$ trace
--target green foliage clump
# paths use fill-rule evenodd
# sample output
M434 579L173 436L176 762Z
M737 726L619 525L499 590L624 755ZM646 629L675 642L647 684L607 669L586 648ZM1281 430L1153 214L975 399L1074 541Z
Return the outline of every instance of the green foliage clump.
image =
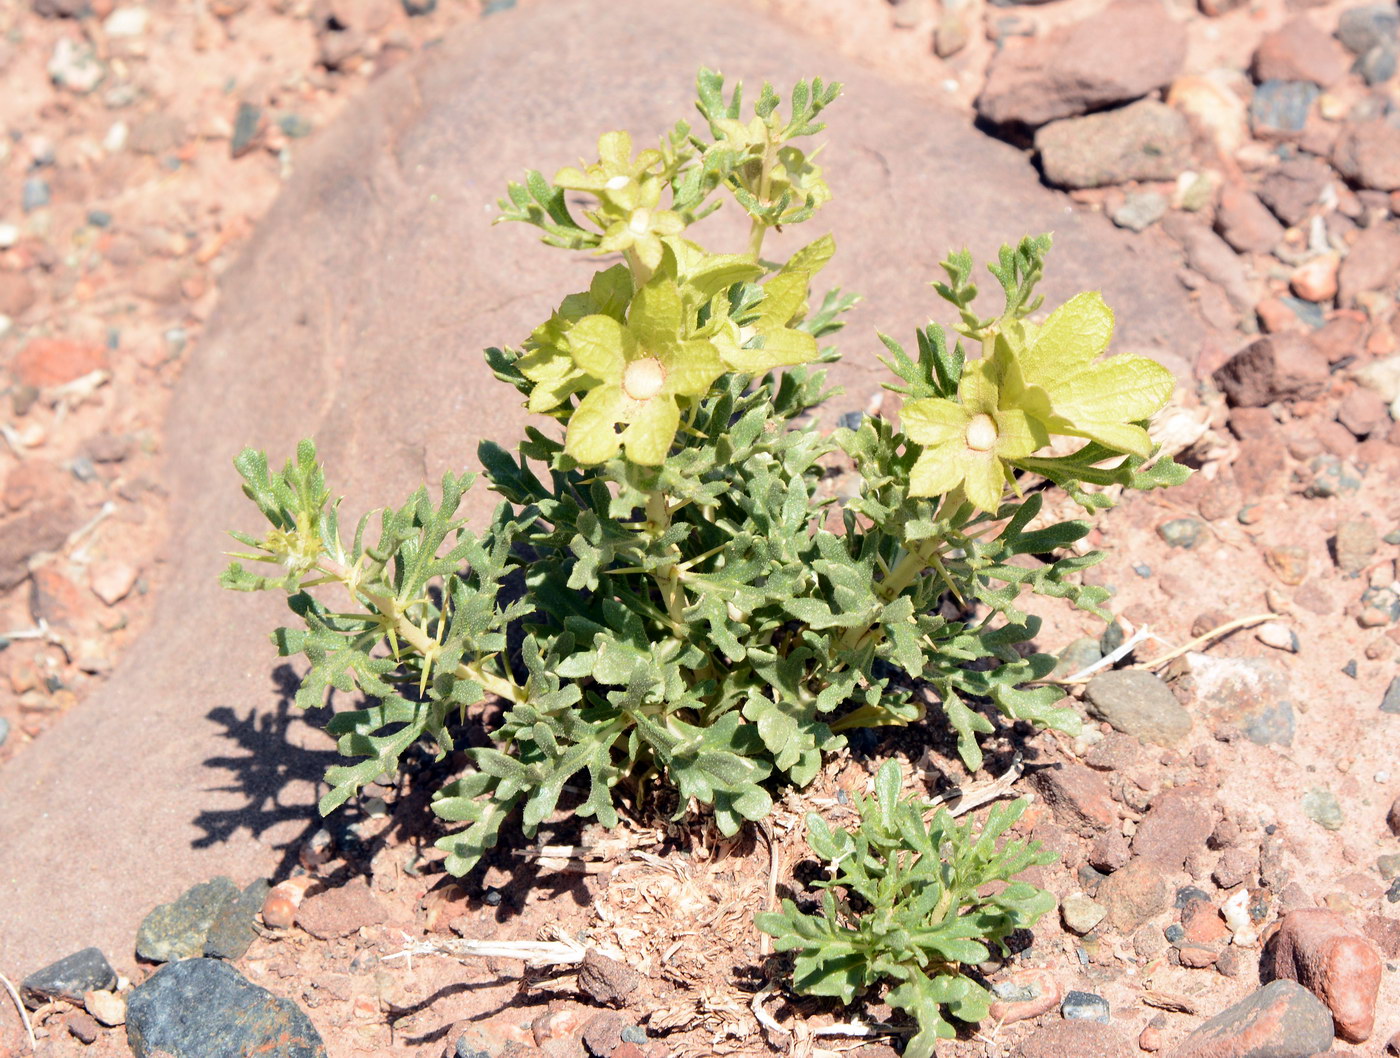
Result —
M873 985L889 984L884 1000L914 1017L919 1029L904 1051L906 1058L931 1058L937 1039L952 1038L956 1030L943 1011L962 1022L977 1023L987 1016L992 996L962 969L987 960L1012 932L1032 925L1055 904L1050 893L1013 878L1031 865L1054 862L1055 854L1018 839L996 844L1027 807L1024 799L992 808L979 832L971 821L957 823L945 808L926 820L928 806L913 798L900 798L901 774L898 763L889 759L877 772L875 796L860 799L860 825L854 832L830 828L815 812L807 817L808 845L829 868L831 878L817 883L823 890L820 911L808 914L786 899L780 911L756 915L757 928L775 937L774 950L794 953L793 986L800 993L837 998L848 1005Z
M934 323L919 333L915 356L885 338L905 430L880 417L824 435L811 415L831 394L820 365L836 357L822 343L856 299L812 286L836 247L823 235L779 263L761 257L766 232L808 219L831 195L820 170L801 146L840 87L817 80L796 85L784 117L777 94L765 84L748 120L718 74L701 71L698 107L710 135L681 122L655 147L636 153L626 132L603 135L597 161L511 185L500 218L536 225L549 245L619 256L513 349L487 349L489 368L546 421L512 451L487 439L476 454L499 504L488 525L469 529L458 509L475 476L447 474L436 501L425 489L344 534L310 441L280 473L251 449L236 459L247 492L272 526L265 535L234 534L272 576L233 563L223 578L229 588L285 590L298 623L273 635L279 652L310 663L297 703L319 707L333 690L367 699L328 722L348 763L330 768L322 812L339 806L425 738L443 754L458 748L464 710L492 694L506 705L489 747L465 748L471 769L434 795L434 812L457 828L440 839L451 873L471 871L513 816L528 836L563 805L612 827L620 807L651 803L676 816L703 809L727 835L770 812L775 791L808 784L853 728L915 723L925 715L915 689L928 688L970 769L981 764L978 736L995 730L988 713L1072 731L1078 720L1054 686L1032 686L1054 667L1051 656L1021 653L1039 625L1015 605L1025 588L1101 613L1104 590L1079 584L1075 575L1098 559L1064 550L1090 532L1087 520L1042 524L1043 481L1062 487L1091 512L1110 502L1103 485L1150 488L1181 480L1185 471L1153 453L1143 426L1170 395L1170 376L1154 362L1122 356L1101 363L1113 318L1096 294L1077 297L1037 327L1030 319L1049 237L1006 248L992 270L1005 294L1005 309L986 320L974 314L970 256L950 256L939 292L959 309L962 335L982 347L973 360ZM689 235L727 197L750 218L748 243L738 252L709 252ZM843 454L860 480L854 496L839 503L823 483ZM1042 452L1052 434L1086 440L1068 455Z

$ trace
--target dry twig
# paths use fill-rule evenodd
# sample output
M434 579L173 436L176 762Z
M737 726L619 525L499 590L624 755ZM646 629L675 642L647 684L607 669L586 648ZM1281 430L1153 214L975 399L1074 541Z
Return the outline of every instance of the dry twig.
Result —
M28 1042L32 1053L37 1052L37 1044L30 1019L18 993L11 982L4 975L0 973L0 981L10 996L19 1014L27 1034Z

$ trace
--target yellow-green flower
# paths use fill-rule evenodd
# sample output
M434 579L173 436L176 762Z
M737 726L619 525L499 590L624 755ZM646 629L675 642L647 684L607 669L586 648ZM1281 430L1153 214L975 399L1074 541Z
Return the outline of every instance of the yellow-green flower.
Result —
M529 394L527 406L530 411L546 413L562 404L571 394L587 389L592 382L567 351L569 333L578 320L600 313L622 321L633 290L631 274L626 265L619 264L598 273L592 279L589 291L568 295L548 321L538 326L524 345L522 354L515 364L521 373L535 384Z
M924 448L910 472L910 495L941 496L960 486L975 508L994 513L999 508L1005 483L1016 484L1007 463L1030 455L1049 440L1044 427L1019 408L1000 407L1000 391L993 364L983 361L967 364L959 384L958 402L938 397L907 402L900 414L904 433Z
M632 251L647 269L654 271L661 262L663 250L662 237L677 235L685 229L685 221L677 212L658 208L661 188L659 182L642 183L632 198L635 203L608 225L598 246L599 253Z
M687 314L674 279L658 278L640 289L630 304L625 323L602 314L583 317L567 333L569 352L578 368L597 381L570 416L564 450L581 464L598 464L614 457L621 446L632 463L659 466L668 455L680 422L680 398L701 396L726 369L713 343L687 334Z
M1044 425L1049 433L1088 438L1113 449L1145 458L1150 456L1154 446L1146 430L1134 423L1148 419L1165 406L1175 385L1171 372L1151 359L1121 353L1095 363L1108 346L1114 327L1114 316L1098 292L1086 292L1066 302L1039 327L1020 321L1007 325L995 341L993 359L1001 390L1000 405L1019 408Z
M660 151L653 149L644 150L633 160L631 135L624 131L604 133L598 140L599 162L584 168L566 167L557 171L553 183L562 188L589 192L621 211L630 210L638 204L638 194L643 184L654 183L660 178L656 168L665 161Z
M783 272L763 284L763 297L754 313L745 316L742 325L728 320L714 340L727 367L757 377L775 368L809 362L817 356L818 348L815 336L790 326L791 322L805 314L810 275L802 272Z

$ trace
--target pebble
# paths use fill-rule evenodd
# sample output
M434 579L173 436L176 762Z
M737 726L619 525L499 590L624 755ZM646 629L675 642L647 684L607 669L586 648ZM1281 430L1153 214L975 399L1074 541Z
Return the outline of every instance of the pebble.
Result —
M1136 857L1104 880L1097 890L1096 899L1108 909L1107 919L1113 928L1123 934L1129 934L1168 908L1169 893L1160 867L1141 857Z
M1300 642L1296 632L1280 622L1267 622L1259 627L1256 631L1256 638L1265 645L1292 653L1298 653L1300 648Z
M315 1028L296 1004L250 982L228 963L214 959L192 958L163 967L129 994L127 1008L127 1037L135 1058L154 1058L158 1054L175 1058L205 1058L212 1054L255 1054L268 1058L326 1058L325 1046Z
M108 37L131 38L143 36L148 28L150 16L149 11L141 7L121 7L116 9L104 20L103 27Z
M20 235L20 231L18 227L11 223L0 223L0 249L7 249L13 247L18 242Z
M1335 794L1327 788L1317 787L1308 791L1302 798L1302 806L1306 816L1328 831L1339 831L1343 824L1343 814Z
M54 84L77 94L87 94L97 87L105 75L105 71L92 46L85 43L79 43L68 37L62 37L57 42L47 65L47 71Z
M106 989L96 989L84 993L82 999L84 1008L103 1026L113 1027L125 1024L126 1018L126 1000L124 995L119 992Z
M1400 837L1400 797L1397 797L1393 802L1388 811L1386 818L1387 825L1394 836Z
M1165 683L1154 674L1142 670L1125 669L1101 673L1090 680L1085 689L1085 699L1089 715L1108 723L1116 730L1165 747L1178 744L1191 730L1192 718Z
M1361 57L1377 45L1396 41L1400 36L1400 16L1392 3L1372 3L1348 9L1342 12L1338 20L1335 37L1354 55Z
M371 891L367 879L357 877L343 885L323 891L307 899L297 912L296 924L317 939L325 940L348 936L367 924L387 922L389 918L387 910Z
M207 933L203 950L204 956L233 960L242 958L258 935L254 923L255 916L260 912L270 888L266 880L258 879L245 888L236 898L226 904L211 924Z
M1338 290L1338 273L1340 265L1340 257L1332 252L1315 257L1296 268L1290 278L1290 287L1297 296L1309 302L1316 303L1329 302L1336 297Z
M1320 87L1309 82L1299 81L1266 80L1257 87L1250 105L1251 127L1257 137L1264 140L1293 138L1304 129L1309 110L1320 94Z
M24 213L29 213L47 206L51 200L51 194L48 182L40 177L28 177L23 181L21 193L21 207Z
M1346 574L1356 574L1370 564L1379 547L1379 536L1373 521L1363 518L1345 520L1338 524L1333 543L1333 549L1336 565Z
M1379 707L1381 712L1392 714L1400 714L1400 677L1395 677L1389 684Z
M0 746L2 748L9 735L11 727L10 722L3 717L0 717Z
M1314 476L1302 493L1309 498L1330 498L1359 491L1361 484L1361 473L1353 464L1329 453L1324 453L1313 458L1308 465Z
M103 561L93 566L90 573L90 588L106 606L114 606L129 595L139 579L140 572L138 568L122 561Z
M1296 981L1326 1003L1331 1012L1337 1035L1353 1043L1363 1042L1369 1037L1374 1026L1375 1006L1382 970L1379 952L1365 935L1337 912L1323 908L1304 908L1290 912L1281 919L1269 944L1274 978Z
M1057 821L1086 836L1116 825L1118 816L1107 783L1101 775L1077 763L1062 762L1038 771L1031 777L1031 781L1052 811Z
M1158 536L1170 546L1185 549L1192 549L1201 541L1206 526L1201 520L1190 517L1168 520L1157 527Z
M1108 1024L1110 1020L1110 1009L1108 1001L1098 994L1082 991L1072 990L1066 993L1060 1007L1062 1017L1067 1020L1080 1020L1093 1021L1103 1024Z
M1047 969L1031 968L1014 972L1007 979L993 984L990 989L994 997L988 1015L999 1023L1008 1024L1037 1017L1057 1007L1062 997L1060 986Z
M117 976L101 951L95 947L89 947L57 961L27 976L21 983L21 992L28 1007L37 1008L46 1000L59 998L81 1003L85 992L97 989L114 989L117 985Z
M299 114L292 112L280 115L276 120L278 126L285 135L291 138L303 138L310 135L314 129L310 120Z
M1395 42L1378 43L1366 52L1356 63L1356 69L1368 86L1381 85L1391 80L1396 74L1400 59Z
M1333 167L1360 188L1384 191L1400 190L1400 129L1385 120L1374 119L1367 121L1349 121L1334 145L1331 156Z
M126 147L130 133L130 128L125 121L116 121L109 128L102 141L103 148L110 154L119 153Z
M1400 853L1377 856L1377 870L1385 881L1389 882L1400 876Z
M288 929L295 923L297 912L307 891L317 880L310 876L301 876L282 881L271 888L264 900L261 915L264 925L271 929Z
M1179 870L1192 852L1203 847L1215 828L1215 814L1210 806L1205 789L1199 786L1180 786L1165 790L1152 799L1150 808L1139 822L1133 838L1132 850L1137 860L1158 872Z
M437 6L437 0L401 0L405 13L411 17L419 17L433 13Z
M1080 935L1087 934L1107 916L1107 909L1082 892L1075 892L1066 896L1061 903L1061 914L1065 927L1072 932Z
M1140 233L1159 221L1166 214L1169 204L1168 198L1160 193L1151 191L1135 191L1129 193L1122 204L1111 213L1111 220L1116 226Z
M1238 252L1268 253L1283 239L1285 229L1255 194L1243 188L1228 184L1222 191L1215 219L1216 231Z
M1051 674L1051 678L1064 678L1077 673L1100 660L1103 655L1097 639L1089 637L1080 637L1070 642L1058 655L1059 661Z
M210 881L193 886L173 902L159 905L146 916L137 931L136 954L150 962L168 962L202 955L211 926L229 904L238 898L240 891L233 881L225 876L218 876Z
M240 158L256 145L261 126L262 112L261 108L248 102L240 102L236 115L230 145L231 158Z
M1171 1058L1307 1058L1330 1050L1334 1037L1331 1018L1325 1005L1306 989L1291 981L1274 981L1200 1025L1171 1052Z
M69 1015L67 1026L69 1033L86 1045L94 1043L100 1033L100 1027L96 1021L84 1012L75 1012Z

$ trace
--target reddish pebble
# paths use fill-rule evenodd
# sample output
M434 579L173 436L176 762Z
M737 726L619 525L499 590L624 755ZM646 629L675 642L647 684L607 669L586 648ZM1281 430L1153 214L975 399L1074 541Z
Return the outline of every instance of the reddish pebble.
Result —
M1150 1024L1143 1029L1138 1038L1138 1046L1140 1050L1151 1053L1160 1050L1162 1045L1162 1032L1156 1027Z
M15 357L11 365L11 372L16 382L41 388L61 385L100 369L107 368L107 351L98 345L57 338L38 338L29 342Z
M1301 298L1314 303L1331 301L1337 295L1339 259L1335 254L1324 254L1307 261L1293 271L1290 281L1290 285L1294 293Z
M133 590L139 575L139 570L125 562L102 562L93 566L90 573L89 584L93 592L108 606L112 606L124 599Z
M1274 978L1297 981L1324 1001L1332 1013L1338 1035L1351 1042L1362 1042L1371 1036L1382 968L1379 954L1374 945L1348 921L1335 911L1321 908L1305 908L1292 911L1284 917L1270 943Z
M548 1040L577 1035L585 1023L592 1017L594 1012L574 1007L569 1007L547 1011L539 1016L532 1022L532 1031L537 1046L543 1046Z
M269 928L290 928L295 921L297 911L307 890L315 879L304 876L285 880L272 887L264 901L262 912L263 923Z
M1057 1007L1062 997L1061 989L1057 981L1048 971L1041 969L1029 969L1010 975L1006 980L993 985L993 994L1000 997L990 1005L989 1016L996 1022L1006 1024L1034 1018Z

